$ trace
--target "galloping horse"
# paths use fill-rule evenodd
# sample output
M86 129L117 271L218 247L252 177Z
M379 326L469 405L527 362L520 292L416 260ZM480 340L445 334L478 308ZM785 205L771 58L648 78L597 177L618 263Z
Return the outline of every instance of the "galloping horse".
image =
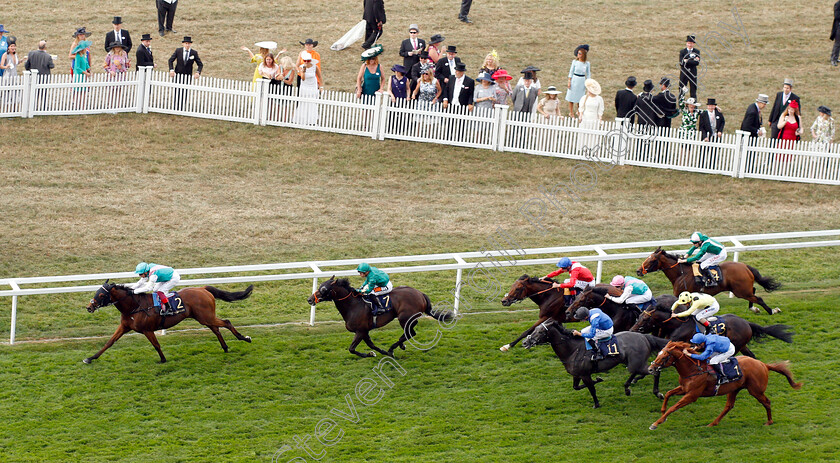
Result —
M771 277L763 277L754 267L738 262L721 262L720 267L723 279L717 286L709 287L701 287L696 284L693 274L691 264L678 262L678 258L659 247L644 261L637 271L637 275L641 277L648 273L661 270L672 283L675 296L684 291L695 292L702 292L713 295L726 291L730 291L737 297L749 301L749 309L755 313L759 313L758 309L753 306L754 303L759 305L772 315L781 311L778 307L772 309L764 302L762 298L755 295L755 288L753 284L757 283L770 293L782 286Z
M220 327L225 327L233 333L239 341L251 342L251 338L240 334L228 320L219 319L215 313L215 298L230 302L246 299L252 293L253 285L241 292L227 292L211 286L186 288L179 291L178 295L185 311L177 315L161 317L153 305L151 294L135 294L131 288L106 281L96 292L87 307L88 312L93 313L100 308L113 304L121 312L121 321L116 331L102 349L92 356L83 360L87 365L98 358L122 336L127 332L134 330L145 335L159 354L161 363L167 362L154 333L155 330L169 328L188 318L193 318L210 329L217 337L224 351L228 353L228 348L219 330Z
M619 364L625 364L631 375L624 384L625 394L631 395L630 386L649 374L645 364L652 353L664 347L668 341L651 335L631 332L621 332L614 336L619 347L619 355L607 357L595 363L590 360L590 351L586 350L583 338L574 335L553 319L540 324L523 342L523 347L530 348L538 344L550 342L556 354L563 363L568 373L573 376L573 389L578 390L587 387L594 401L594 408L600 407L594 384L604 381L599 377L593 380L591 374L608 370ZM663 398L659 391L659 373L655 372L653 392L658 398ZM579 385L582 380L585 386Z
M501 301L502 305L506 307L523 300L529 297L539 308L539 318L536 323L525 331L520 336L510 343L499 348L503 352L508 351L510 347L515 346L521 340L532 333L537 326L549 319L553 319L561 323L565 322L566 316L564 312L565 302L563 290L559 288L552 289L553 280L547 280L535 277L531 278L526 274L518 278L514 283L509 292Z
M620 296L623 291L609 284L598 284L593 287L590 287L583 291L566 310L566 320L576 320L574 316L576 310L581 307L592 308L599 308L612 319L614 326L614 332L628 331L636 322L640 312L635 306L635 304L618 304L606 298L605 295ZM662 295L657 299L657 306L666 306L670 308L677 297L668 295Z
M427 314L442 322L450 320L453 314L447 312L434 312L429 297L418 290L407 286L396 287L389 293L392 309L380 315L374 320L371 310L363 300L363 295L351 287L348 280L331 278L319 286L319 289L308 298L310 306L325 301L333 301L344 320L346 329L356 335L349 348L349 352L363 358L377 356L374 352L364 354L354 350L362 340L371 348L384 355L394 357L393 352L397 346L405 350L404 343L416 334L414 328L418 315ZM388 351L384 351L373 344L369 336L369 331L386 325L396 318L404 330L398 341L393 344Z
M753 339L760 342L764 337L771 336L788 343L792 343L792 333L788 331L790 327L786 325L773 325L764 327L731 314L718 315L718 320L711 325L714 326L720 323L725 323L726 328L723 334L735 345L735 351L754 358L754 353L745 345ZM693 336L696 331L693 317L679 318L675 317L669 308L657 306L644 311L630 330L645 333L651 333L657 336L675 341L687 342Z
M742 376L740 380L725 383L715 390L716 374L702 367L701 362L685 355L682 350L691 347L689 343L672 341L663 349L649 367L649 372L653 374L668 366L675 366L680 377L678 387L666 393L661 409L663 415L649 427L654 431L673 412L695 401L700 397L706 397L727 394L727 402L722 412L709 426L716 426L733 407L739 390L745 389L765 407L767 414L767 425L773 424L770 401L765 394L768 383L770 370L784 375L792 388L799 390L803 383L795 383L787 361L770 364L766 364L753 358L742 356L737 357ZM668 400L673 395L685 395L676 404L666 411Z

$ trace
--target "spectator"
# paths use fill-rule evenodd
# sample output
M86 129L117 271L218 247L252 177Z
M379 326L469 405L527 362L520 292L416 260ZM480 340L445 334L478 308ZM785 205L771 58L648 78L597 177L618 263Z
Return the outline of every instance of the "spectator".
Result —
M268 52L265 55L262 61L257 68L260 78L269 80L269 92L274 94L279 93L280 86L282 82L282 78L278 75L280 68L276 62L275 57L272 53Z
M455 70L455 74L448 82L444 90L443 104L442 105L445 110L451 105L455 107L463 106L467 106L469 111L473 111L474 95L475 87L474 80L465 74L466 69L466 65L462 63L457 63Z
M176 33L173 27L174 17L177 6L177 0L156 0L157 13L159 30L159 34L162 38L166 33Z
M25 64L25 70L38 70L39 82L46 82L54 67L54 63L51 55L46 52L46 40L41 40L38 45L38 49L30 51L28 54L28 58Z
M430 63L422 66L420 79L412 94L411 99L418 100L417 109L424 111L430 111L433 105L438 102L442 91L439 80L434 77L434 66ZM414 119L418 129L418 137L421 133L421 127L425 128L424 133L427 132L430 127L438 124L437 118L426 115L417 115Z
M275 81L278 82L279 87L275 87L276 91L283 95L293 95L294 90L297 78L296 66L294 60L289 56L283 56L279 61L279 68L275 75ZM278 102L279 110L279 114L283 121L288 121L290 111L294 104L287 100L282 100Z
M113 30L107 33L105 37L104 50L109 51L113 42L116 42L120 44L125 52L129 53L132 47L132 43L129 31L125 30L122 30L122 20L120 16L115 16L112 22L114 26Z
M0 70L4 71L0 82L3 85L12 85L16 83L15 79L18 75L18 68L21 60L17 53L17 46L15 41L9 41L5 52L0 55ZM23 60L24 62L27 58L25 56Z
M461 0L461 6L458 19L463 22L468 24L473 22L468 18L468 16L471 8L472 0Z
M540 100L537 106L537 111L547 119L551 117L557 117L561 116L561 110L560 101L558 96L561 92L557 90L555 86L550 86L542 93L547 96Z
M700 62L700 51L695 48L695 37L690 35L686 39L686 48L682 49L679 55L680 77L680 87L690 87L690 97L696 100L697 96L697 73Z
M834 16L830 38L834 43L830 57L830 62L832 66L838 66L838 55L840 55L840 0L838 0L834 6ZM2 29L1 24L0 29Z
M585 129L594 130L599 128L604 112L605 106L601 93L601 88L598 82L593 79L586 79L585 84L586 94L581 99L578 106L579 110L580 128ZM593 149L597 146L596 135L588 134L578 138L578 152L583 147Z
M694 139L697 129L699 112L697 110L697 101L693 98L685 98L688 93L682 92L680 94L678 105L682 117L681 120L681 124L678 130L680 136L687 139Z
M501 68L498 54L495 49L488 53L485 58L483 64L479 72L481 73L485 73L489 76L491 76L497 71Z
M523 83L516 86L513 91L511 96L514 106L514 112L527 113L533 114L536 110L537 90L533 84L534 76L532 72L529 71L524 74Z
M440 44L445 40L445 37L439 34L433 34L430 39L427 50L428 52L429 58L433 64L437 63L444 55L441 50Z
M73 51L80 42L89 38L93 34L86 31L86 27L80 27L73 35L74 39L69 54L71 75L74 73L75 64L75 60L77 53L73 53ZM92 56L89 45L87 48L82 51L88 62L88 66L90 67L92 60Z
M406 70L405 74L412 69L412 67L420 61L420 54L425 50L426 44L425 40L418 37L419 31L419 27L415 24L411 24L409 27L409 38L402 41L399 53L399 55L403 57L403 66Z
M91 69L89 61L83 52L92 45L92 42L87 40L82 40L77 44L75 48L71 50L71 54L75 56L73 62L73 78L74 82L84 82L86 78L91 76L90 68ZM74 91L76 94L77 109L84 109L84 96L87 90L85 87L74 87Z
M799 104L795 101L791 101L787 108L786 112L783 117L782 115L776 125L778 129L778 134L777 139L784 140L789 140L783 144L789 147L793 144L789 141L796 140L800 140L802 131L801 120L799 108Z
M530 72L533 77L533 81L532 85L537 89L538 96L541 90L541 83L537 74L541 69L531 65L529 65L519 72L524 75L525 73ZM517 83L517 85L523 84L523 77L520 77Z
M413 93L420 78L421 74L421 69L424 64L428 64L434 66L430 59L427 51L422 51L419 56L419 62L412 66L412 68L408 70L408 75L410 87L409 90L409 94Z
M392 102L396 102L397 98L404 100L407 99L408 95L409 85L405 67L396 63L390 70L395 73L389 79L388 93Z
M575 113L574 108L574 104L579 102L585 94L585 81L591 77L591 73L590 64L587 59L589 49L589 45L579 45L574 52L575 59L572 62L569 73L568 90L565 98L569 105L569 116L574 117Z
M123 45L118 42L113 41L107 49L108 50L103 67L110 76L118 80L121 79L130 66L130 61L127 52L123 49Z
M317 60L307 52L303 52L300 57L303 62L297 69L298 76L301 78L299 89L300 98L317 99L320 94L319 90L324 90L319 85L320 80L318 77L320 74L320 70L317 66ZM298 124L311 125L317 124L319 119L317 103L311 102L301 102L298 107L294 115L293 121Z
M308 53L313 63L316 63L318 69L317 76L318 87L323 87L324 85L322 78L321 56L315 49L319 42L308 37L304 42L298 42L305 48L299 53L296 64L296 72L304 62L303 58L303 53ZM298 75L297 80L297 84L299 88L301 85L300 77Z
M700 114L699 119L699 128L703 141L710 142L720 142L725 126L725 119L723 114L716 106L716 102L715 98L707 98L707 110Z
M261 78L259 66L264 62L264 57L268 55L270 52L269 48L260 47L257 54L253 53L247 46L242 46L241 50L248 52L250 57L249 63L258 63L253 74L252 82L255 82Z
M168 60L168 64L170 72L170 77L176 77L178 74L178 82L183 83L188 83L191 75L195 79L199 79L203 68L203 64L197 52L191 49L192 45L192 40L190 36L185 36L182 41L182 47L177 48ZM182 109L186 101L186 91L181 88L176 88L174 105L177 110ZM197 63L197 68L193 74L193 68Z
M451 77L455 75L456 66L462 62L457 56L457 51L456 46L451 45L447 47L446 54L446 58L438 60L435 65L435 76L440 82L442 88L445 88Z
M386 16L384 6L384 0L363 0L363 6L364 10L362 19L366 20L366 31L365 40L362 46L365 50L370 49L382 35L383 30L382 26L386 23Z
M654 86L651 80L647 79L643 84L643 90L637 98L633 113L636 114L638 125L651 129L658 125L661 114L653 101L652 91Z
M678 114L677 105L677 99L669 90L671 82L669 78L663 77L660 81L660 93L653 97L653 103L658 108L661 115L657 124L661 127L671 128L672 120Z
M815 142L828 144L833 142L834 132L834 120L831 116L831 110L825 106L818 106L818 115L811 127L811 131L812 137Z
M637 84L636 76L629 76L625 82L626 88L617 92L616 93L615 100L616 118L627 118L629 114L629 124L634 124L635 115L631 113L636 104L637 97L634 93L633 89Z
M480 115L489 115L493 110L495 104L496 94L495 83L491 75L485 72L481 72L475 80L479 82L473 96L476 113Z
M363 95L368 95L373 96L375 93L383 91L384 83L384 76L381 71L378 57L383 51L382 45L377 45L363 52L361 56L363 63L360 68L357 78L356 85L356 97L359 98Z
M136 52L136 64L138 71L140 67L155 67L151 46L151 41L152 39L150 34L143 34L141 38L141 43Z
M0 56L6 53L8 48L8 37L5 36L6 33L10 33L8 32L1 23L0 26ZM0 77L4 76L4 70L0 68Z
M508 105L512 90L510 84L512 78L505 69L500 69L490 76L496 81L495 90L495 104Z
M782 91L778 92L769 116L769 122L771 130L771 137L774 139L779 139L778 134L779 130L778 126L778 122L781 116L787 112L787 107L791 101L796 101L801 108L800 97L792 92L793 80L785 77Z
M759 94L754 104L751 104L747 109L741 125L741 130L750 133L750 138L756 138L760 136L764 136L764 132L763 123L761 115L761 111L769 102L769 97L764 94Z

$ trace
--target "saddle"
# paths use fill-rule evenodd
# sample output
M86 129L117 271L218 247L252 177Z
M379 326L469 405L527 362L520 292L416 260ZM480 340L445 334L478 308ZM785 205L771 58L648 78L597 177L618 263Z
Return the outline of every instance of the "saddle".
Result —
M370 294L362 298L363 300L370 310L373 310L373 298L378 298L381 309L376 315L380 315L387 312L393 308L391 302L390 294L380 295L374 295Z
M704 278L706 287L718 286L722 280L722 274L721 270L719 266L711 266L705 269L705 273Z
M656 298L651 298L651 300L641 304L635 304L635 307L638 309L639 313L643 312L649 308L654 307L657 303L658 302L654 299Z
M706 327L699 322L695 318L695 332L705 334L714 334L722 336L726 336L726 332L727 326L724 320L720 317L713 316L706 319L710 324L710 325L706 333Z
M156 292L152 292L152 297L154 306L162 317L171 316L180 314L186 311L186 308L180 296L176 291L169 299L169 310L164 311L161 305L160 298Z

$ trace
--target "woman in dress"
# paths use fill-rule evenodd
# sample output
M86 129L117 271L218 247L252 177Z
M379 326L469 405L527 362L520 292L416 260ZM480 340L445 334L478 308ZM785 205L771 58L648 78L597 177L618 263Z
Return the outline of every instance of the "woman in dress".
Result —
M269 52L264 56L262 61L257 68L260 78L269 80L269 93L279 93L279 88L282 83L282 80L278 74L280 69L279 65L275 62L275 58L273 54Z
M91 46L92 42L87 40L81 40L70 52L74 56L73 65L73 78L74 82L83 82L91 76L90 64L84 51ZM86 87L73 87L76 94L76 99L77 109L84 109L85 105L85 101Z
M390 69L394 73L389 80L388 92L391 102L396 102L397 99L405 100L408 96L408 79L406 75L406 70L404 66L397 64Z
M299 91L299 96L302 98L317 99L323 87L319 88L320 71L316 65L316 60L306 51L301 54L302 64L297 68L297 73L301 80ZM319 119L317 103L311 102L300 102L292 120L297 124L312 125L317 124Z
M382 47L378 45L363 52L362 57L363 63L357 76L356 87L356 97L360 99L362 95L367 95L372 96L383 90L384 82L384 76L381 71L379 62L378 55L382 53Z
M474 111L477 116L486 116L492 113L496 99L496 94L495 83L491 75L483 71L475 80L481 83L474 89Z
M276 48L277 44L274 42L261 42L254 44L259 46L258 53L254 53L246 46L241 47L242 50L248 52L250 56L250 63L257 63L252 80L254 83L261 78L265 78L261 74L260 67L264 62L267 55L271 54L270 50ZM285 47L277 53L277 56L286 52Z
M124 50L122 44L115 41L110 44L108 48L108 53L105 58L103 68L113 80L121 80L125 72L130 68L130 61L128 55Z
M546 96L538 102L537 111L547 119L554 117L561 117L561 110L560 101L558 96L561 92L557 90L555 86L550 86L542 93Z
M576 59L572 61L568 78L568 90L565 98L569 105L569 116L574 117L575 113L574 108L574 104L579 102L585 94L585 82L591 77L590 64L587 59L589 49L589 45L580 45L575 50Z
M7 50L0 57L0 68L3 72L2 78L0 78L0 85L6 86L17 84L18 68L24 59L19 59L17 52L16 41L9 41ZM5 103L8 105L14 105L20 101L20 91L7 92L7 97Z
M86 41L90 44L93 43L86 40L93 34L86 31L86 27L81 27L76 30L73 35L73 41L70 48L70 52L68 56L70 60L70 70L71 74L75 74L75 59L78 52L74 52L81 41ZM82 52L88 62L88 67L90 67L91 59L90 45L87 46Z
M605 108L603 98L600 96L601 88L598 82L593 79L587 79L585 82L585 89L586 93L581 99L579 103L579 112L580 126L582 129L597 130L601 122ZM587 134L578 138L577 150L579 153L583 147L593 150L597 145L597 135Z
M698 119L700 113L697 109L697 101L693 98L684 98L688 94L685 92L680 92L678 105L682 117L680 126L678 130L679 135L683 138L690 139L696 138Z
M499 59L497 51L495 49L488 53L485 58L483 64L479 72L481 73L485 73L489 76L491 76L497 71L501 68Z
M293 58L289 56L284 56L279 61L279 66L275 76L275 80L271 81L277 83L275 88L278 94L289 96L296 95L294 90L297 79L296 67ZM289 112L293 105L288 99L283 99L278 102L280 118L281 121L285 122L289 120Z
M811 132L814 142L825 144L833 143L834 131L834 120L831 116L831 110L825 106L818 106L818 115L811 127Z
M441 44L446 38L439 34L435 34L431 36L428 46L427 51L432 64L436 63L444 54L442 51L442 46Z
M417 109L423 111L431 111L433 105L438 102L442 90L438 80L434 78L434 65L430 63L421 65L421 76L411 98L418 101ZM418 137L421 126L429 126L436 123L436 118L429 116L423 116L417 115L414 121L418 127Z
M800 114L798 102L794 100L790 102L784 117L780 117L776 127L779 129L778 138L780 141L778 146L783 149L792 149L794 146L794 141L799 140L802 131ZM776 160L788 161L790 156L779 154Z
M510 83L513 77L508 74L506 70L500 69L491 75L496 83L495 88L495 104L504 105L508 105L512 90Z

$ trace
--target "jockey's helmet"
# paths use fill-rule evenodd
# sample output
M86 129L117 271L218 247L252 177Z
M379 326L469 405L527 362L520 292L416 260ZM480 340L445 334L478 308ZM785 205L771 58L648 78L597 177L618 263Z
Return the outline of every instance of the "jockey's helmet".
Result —
M685 291L681 293L680 293L678 301L681 304L689 304L692 300L691 292Z
M704 234L698 231L696 231L691 235L690 240L693 243L699 243L704 241L708 238Z
M625 281L624 277L620 275L617 275L612 278L610 285L618 287L624 285Z
M559 268L570 268L572 264L571 260L567 257L563 257L558 261L557 266Z
M134 273L139 274L147 273L149 270L149 264L145 262L140 262L136 267Z
M695 333L691 339L690 342L693 344L700 344L705 343L706 340L704 335L701 333Z
M365 263L361 263L357 266L356 270L361 273L369 272L371 269L369 264Z
M588 309L584 307L579 307L575 313L575 318L579 320L584 320L588 318L589 316L589 311Z

